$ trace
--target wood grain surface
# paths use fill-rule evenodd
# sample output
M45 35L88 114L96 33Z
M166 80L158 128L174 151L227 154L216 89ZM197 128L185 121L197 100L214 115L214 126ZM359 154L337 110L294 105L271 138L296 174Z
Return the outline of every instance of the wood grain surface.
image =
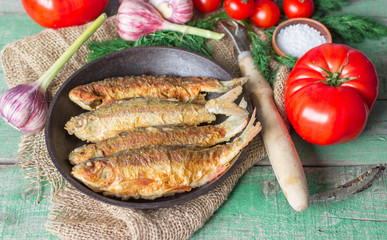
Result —
M312 202L307 210L300 213L293 211L280 190L268 161L262 161L252 168L242 177L225 203L192 239L318 239L387 239L387 178L384 169L373 181L370 187L357 193L347 192L344 197ZM330 146L319 146L307 143L293 132L291 135L304 165L311 195L322 193L354 179L377 165L387 163L387 52L386 38L376 41L368 40L359 44L349 43L347 44L362 51L369 57L376 67L380 81L380 87L378 99L371 113L366 129L357 139L345 144ZM58 239L44 229L50 203L46 197L36 204L35 192L25 193L25 181L19 168L15 166L21 134L1 120L0 129L0 239ZM0 49L9 43L40 32L43 28L34 23L26 14L20 1L12 1L0 0ZM352 0L341 12L374 17L376 21L380 22L387 26L387 9L385 0ZM8 89L4 79L4 74L0 65L0 94ZM49 195L49 187L44 187L44 194Z

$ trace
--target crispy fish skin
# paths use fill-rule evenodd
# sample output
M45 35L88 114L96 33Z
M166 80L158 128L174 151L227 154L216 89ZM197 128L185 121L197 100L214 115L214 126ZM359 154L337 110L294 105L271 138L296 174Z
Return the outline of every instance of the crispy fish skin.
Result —
M109 156L120 151L154 145L164 146L171 145L189 145L197 147L209 147L229 140L238 133L243 130L247 123L247 111L245 116L231 116L221 124L215 125L194 126L182 127L157 127L141 128L131 131L123 132L111 138L92 144L86 144L73 150L69 155L70 162L74 165L95 157ZM243 105L248 104L243 100Z
M95 142L104 140L125 131L129 131L140 127L163 126L167 125L174 126L185 126L183 125L193 126L214 121L216 118L215 114L238 115L245 115L246 111L238 106L233 102L242 91L242 87L239 86L216 99L209 100L205 105L190 102L186 103L157 99L141 98L137 98L129 100L122 100L100 108L90 112L83 113L77 116L73 117L66 123L65 128L71 136L73 134L82 140L90 142Z
M182 102L189 102L200 96L200 92L211 92L224 93L237 86L242 85L247 82L248 78L238 78L227 81L220 81L216 79L207 77L183 77L163 75L161 76L152 76L143 75L139 76L114 77L80 86L76 87L70 91L69 96L70 99L84 109L88 110L92 110L116 101L118 100L142 97L166 99L175 99Z
M212 145L211 143L215 142L224 137L226 133L225 128L209 125L197 127L193 126L189 127L161 127L159 128L153 127L138 129L131 131L121 133L113 137L97 143L85 145L76 149L70 153L69 158L70 162L74 165L87 160L91 158L103 156L108 156L123 150L140 148L145 146L158 145L162 146L171 145L193 145L199 147L207 147Z
M72 175L97 192L102 192L106 195L119 197L125 200L129 198L135 198L154 199L163 196L171 195L179 192L190 191L192 188L199 187L214 179L228 169L230 161L236 157L239 153L259 132L261 128L259 122L254 126L255 118L252 118L242 134L232 142L227 144L218 145L211 148L198 148L183 146L151 146L130 150L122 151L107 157L103 157L91 159L74 166L72 171Z

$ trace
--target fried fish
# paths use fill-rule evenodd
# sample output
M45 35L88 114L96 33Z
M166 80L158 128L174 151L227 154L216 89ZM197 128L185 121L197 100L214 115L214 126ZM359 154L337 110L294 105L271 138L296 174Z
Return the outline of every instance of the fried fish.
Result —
M88 110L92 110L108 104L118 100L140 97L167 99L175 99L182 102L188 102L201 97L200 92L209 92L224 93L237 86L242 86L249 78L236 78L229 81L220 81L216 79L207 77L184 77L161 75L163 76L152 76L142 75L136 76L116 77L107 79L76 87L70 91L69 96L70 99L84 109Z
M104 195L115 196L123 199L134 198L154 199L162 196L166 196L181 192L189 191L193 188L199 187L216 178L229 168L231 162L239 153L259 132L261 127L259 122L254 126L255 119L253 116L242 134L231 143L218 145L210 148L197 148L185 146L155 146L139 148L132 150L121 151L108 157L101 157L88 160L74 166L72 170L72 175L96 192L103 192Z
M69 155L70 162L75 165L91 158L108 156L123 150L140 148L141 147L155 145L163 146L172 145L189 145L197 147L209 147L219 143L228 141L234 136L243 130L247 123L247 116L238 116L231 116L223 122L217 125L192 126L184 127L157 127L139 128L131 131L123 132L111 138L92 144L86 144L73 150ZM239 106L245 109L247 107L247 103L243 98Z
M65 124L65 128L71 136L73 134L82 140L90 142L95 142L104 140L125 131L129 131L140 127L163 126L185 126L183 125L194 126L203 123L210 123L216 119L215 114L223 114L228 116L235 115L246 115L246 111L232 102L242 93L242 87L238 86L218 98L207 101L206 104L199 104L190 102L186 103L182 102L148 98L136 98L129 100L121 100L102 107L90 112L86 112L72 118Z

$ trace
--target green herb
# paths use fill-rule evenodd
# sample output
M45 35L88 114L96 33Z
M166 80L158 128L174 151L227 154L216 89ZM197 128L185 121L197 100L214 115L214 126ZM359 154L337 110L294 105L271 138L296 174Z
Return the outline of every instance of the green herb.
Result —
M103 42L91 41L88 46L89 51L88 58L89 62L109 53L133 47L144 46L163 46L176 47L200 53L209 57L211 56L211 49L210 44L206 43L202 37L191 35L184 35L181 33L173 31L160 31L143 36L136 41L127 41L120 38L109 40ZM187 25L209 30L214 30L215 26L214 27L215 22L221 19L229 18L226 13L223 12L201 20L195 19L190 21Z
M377 40L387 35L387 28L379 23L373 22L370 18L366 17L359 16L353 15L328 15L320 17L312 17L316 20L319 21L325 25L330 31L335 42L353 42L357 43L361 42L365 39Z
M348 2L343 0L314 0L315 11L315 15L318 14L323 14L327 12L336 11L342 10L341 9L342 7L348 5Z
M272 38L275 30L277 26L274 26L270 28L264 30L264 33L269 37L269 41L272 42Z
M290 68L293 68L298 59L289 55L279 56L273 51L269 42L262 41L254 32L250 32L251 37L252 41L252 56L254 60L254 63L257 68L262 74L268 82L272 83L278 70L273 71L270 67L269 62L271 57L278 61L279 63L284 64Z
M344 0L314 0L315 8L315 13L312 18L324 24L330 31L335 42L354 42L358 43L363 41L365 39L369 39L376 40L382 37L387 35L387 28L380 24L372 21L371 18L353 15L333 14L326 14L335 11L339 11L343 7L348 5L348 2Z
M266 42L261 40L254 32L250 32L251 37L252 41L252 47L251 51L255 66L256 66L266 80L271 83L273 81L275 74L271 70L269 64L269 57L271 54L271 49L270 44Z
M291 69L293 68L296 63L298 59L298 58L288 55L279 56L277 55L273 52L272 57L273 55L273 58L282 64L286 65L287 66Z

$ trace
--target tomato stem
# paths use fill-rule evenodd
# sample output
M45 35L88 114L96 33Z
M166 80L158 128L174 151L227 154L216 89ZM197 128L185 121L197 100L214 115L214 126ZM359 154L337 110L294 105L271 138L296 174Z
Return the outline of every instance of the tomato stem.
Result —
M335 87L339 86L343 83L351 80L359 78L360 76L357 77L343 78L340 77L342 71L345 65L346 66L349 62L349 54L347 54L347 62L343 65L340 68L337 72L335 72L329 71L329 70L317 65L315 61L312 62L321 69L324 70L321 72L322 76L327 80L316 81L319 82L324 82L329 86Z

